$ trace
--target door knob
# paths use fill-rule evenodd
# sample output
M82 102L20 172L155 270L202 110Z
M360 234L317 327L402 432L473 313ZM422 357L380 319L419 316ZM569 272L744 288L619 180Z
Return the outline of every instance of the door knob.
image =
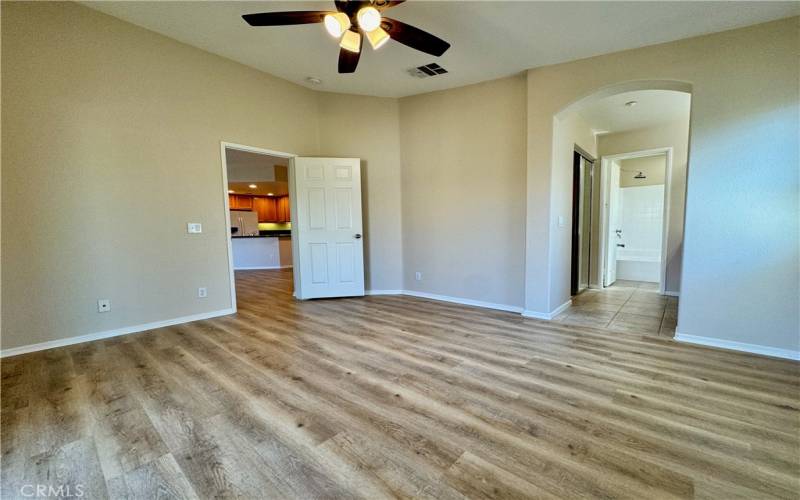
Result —
M624 244L619 243L615 245L618 247L623 247L624 249L625 245L626 244Z
M362 237L362 235L357 233L357 234L354 235L355 239L361 239Z

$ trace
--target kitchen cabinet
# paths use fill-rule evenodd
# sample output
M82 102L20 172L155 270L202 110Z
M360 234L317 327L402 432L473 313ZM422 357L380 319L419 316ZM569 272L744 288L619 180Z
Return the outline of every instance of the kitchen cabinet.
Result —
M289 197L287 196L282 196L277 199L277 218L278 222L290 222L291 220Z
M229 194L229 208L237 210L253 210L253 196Z
M291 221L289 196L273 197L245 195L229 194L229 206L231 210L245 210L257 212L258 216L258 222L282 223Z
M236 195L237 201L237 209L244 210L253 210L253 196Z
M259 197L254 197L253 202L254 209L258 214L258 222L274 222L278 221L276 200L274 198L258 196Z

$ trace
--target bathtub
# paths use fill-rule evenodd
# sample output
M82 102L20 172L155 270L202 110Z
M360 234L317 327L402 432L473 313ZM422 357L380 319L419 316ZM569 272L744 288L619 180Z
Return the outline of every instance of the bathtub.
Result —
M617 253L617 264L616 275L617 279L626 280L652 282L658 283L660 281L661 265L661 252L657 250L626 248L618 248Z

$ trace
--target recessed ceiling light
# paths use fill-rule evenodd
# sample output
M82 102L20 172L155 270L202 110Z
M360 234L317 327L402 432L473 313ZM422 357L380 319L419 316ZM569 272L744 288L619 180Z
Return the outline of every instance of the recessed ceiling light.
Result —
M312 84L314 85L318 85L322 84L322 80L319 78L311 76L310 76L306 78L306 80L307 82Z
M274 196L274 194L270 192L271 193L267 193L268 196Z
M629 107L633 107L637 105L638 103L638 101L633 100L625 103L625 106Z
M251 184L250 183L249 188L253 189L257 188L257 185L253 184Z

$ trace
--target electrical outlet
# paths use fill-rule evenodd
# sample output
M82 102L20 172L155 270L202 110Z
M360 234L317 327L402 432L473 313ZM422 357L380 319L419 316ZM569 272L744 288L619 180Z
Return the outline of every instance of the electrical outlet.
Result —
M418 281L422 281L423 277L423 273L418 271L416 272L415 273L415 280Z
M206 287L201 287L199 288L198 289L198 298L205 298L208 296L208 292Z
M110 300L106 299L100 299L97 302L98 313L109 312L111 309L111 305Z
M191 234L202 233L202 227L201 223L187 223L187 232Z

